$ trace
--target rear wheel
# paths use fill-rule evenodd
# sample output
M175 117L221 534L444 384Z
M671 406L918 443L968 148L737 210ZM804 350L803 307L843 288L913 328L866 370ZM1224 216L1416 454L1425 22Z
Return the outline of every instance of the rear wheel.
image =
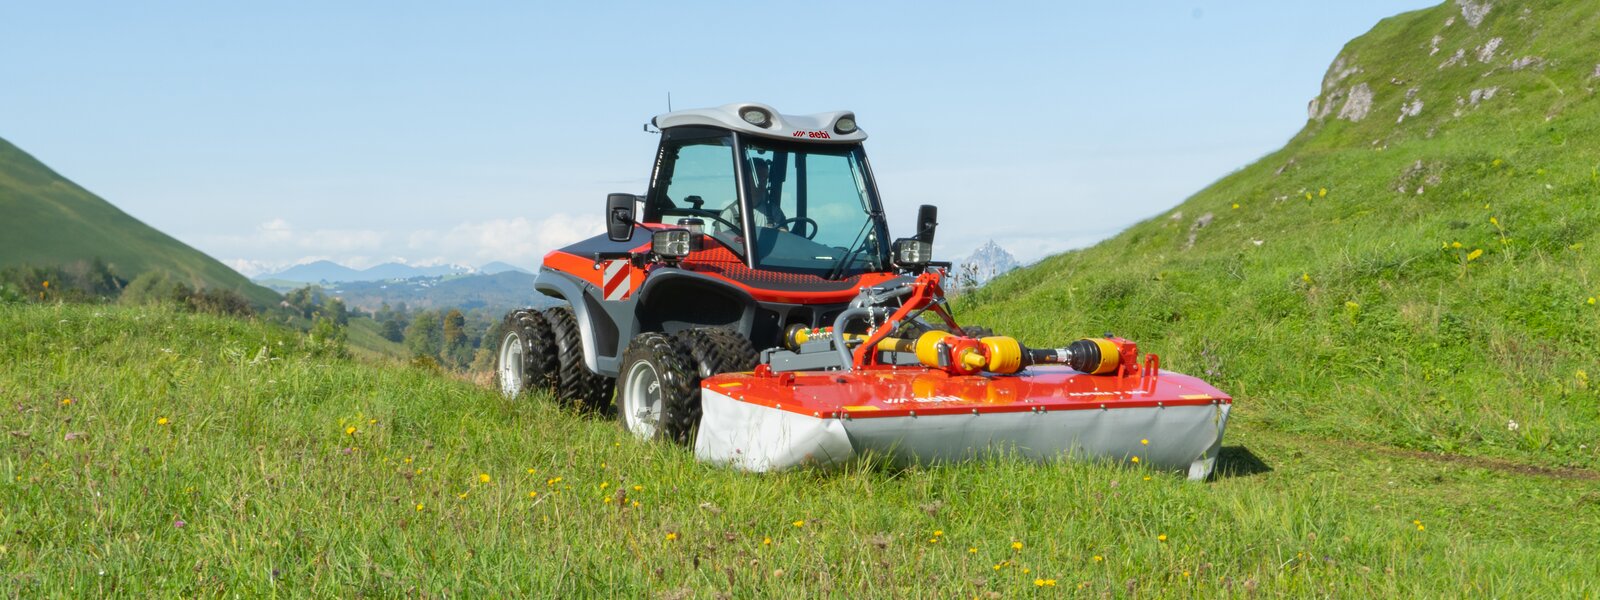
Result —
M615 383L612 379L592 372L586 367L579 329L571 308L567 306L558 306L544 311L543 315L549 324L555 344L556 364L554 371L556 375L555 395L559 399L581 409L603 412L610 408Z
M634 337L623 355L617 398L618 418L625 429L641 439L654 439L686 441L687 432L680 425L688 420L686 413L693 407L697 419L699 394L696 370L687 348L676 338L663 333L650 332Z
M556 371L556 355L554 339L548 323L539 312L533 309L520 309L507 314L497 356L496 373L499 390L506 398L513 398L529 390L549 390L554 386Z

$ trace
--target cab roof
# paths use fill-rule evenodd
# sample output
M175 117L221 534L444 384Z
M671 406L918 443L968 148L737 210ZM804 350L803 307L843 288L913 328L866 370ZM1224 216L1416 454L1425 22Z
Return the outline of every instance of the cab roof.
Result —
M855 117L852 111L836 111L804 115L786 115L767 105L758 103L734 103L712 108L688 109L666 113L653 118L652 122L659 130L683 126L708 126L733 130L745 134L769 138L819 143L859 143L868 137L855 123ZM753 116L754 121L747 119L747 115ZM753 113L761 113L758 118Z

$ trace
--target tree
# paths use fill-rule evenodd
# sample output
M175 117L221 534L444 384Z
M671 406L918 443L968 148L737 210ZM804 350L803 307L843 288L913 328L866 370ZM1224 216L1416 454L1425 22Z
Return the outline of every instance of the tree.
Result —
M472 356L472 348L465 331L465 316L457 309L452 308L444 316L442 326L443 351L440 357L444 362L455 368L464 368L470 363Z
M414 356L423 357L437 357L442 349L442 328L437 313L430 311L425 311L417 314L405 331L405 343Z
M381 336L393 342L399 343L404 341L404 327L400 321L396 320L384 320L382 324Z

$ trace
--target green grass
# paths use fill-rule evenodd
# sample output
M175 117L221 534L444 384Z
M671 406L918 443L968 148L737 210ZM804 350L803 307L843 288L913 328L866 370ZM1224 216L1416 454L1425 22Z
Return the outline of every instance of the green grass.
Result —
M150 269L163 269L190 286L238 291L259 308L276 305L280 297L273 291L255 284L216 260L147 225L58 174L17 147L0 138L0 267L26 265L38 267L65 266L100 258L109 264L117 275L130 281Z
M1596 99L1600 2L1498 2L1478 29L1470 28L1452 3L1387 19L1343 49L1341 60L1360 69L1328 92L1364 83L1375 92L1372 113L1363 121L1313 120L1283 149L1216 182L1171 211L1090 249L1059 255L999 279L960 302L970 318L1039 345L1112 330L1163 356L1166 367L1199 375L1235 395L1238 420L1265 429L1540 465L1600 469L1600 395L1596 391L1600 334L1600 245L1600 106ZM1425 104L1421 114L1396 122L1410 89ZM1499 51L1488 63L1479 62L1476 49L1500 37ZM1470 92L1493 87L1497 95L1473 106ZM1439 67L1458 49L1465 49L1466 65ZM1543 62L1517 71L1510 63L1532 55ZM1197 218L1210 214L1211 224L1194 231ZM1432 37L1439 36L1439 53L1429 56Z
M612 421L577 415L542 397L508 401L482 388L415 369L307 357L299 335L276 327L154 308L14 305L0 308L0 393L8 404L0 419L0 502L0 588L17 597L76 595L223 595L714 596L863 595L877 597L1100 595L1212 596L1226 594L1582 596L1600 593L1592 564L1600 545L1600 497L1585 474L1533 474L1289 434L1247 420L1229 432L1227 475L1202 486L1169 474L1085 464L1030 465L1000 457L983 464L895 471L861 463L840 473L745 474L697 463L685 449L630 440Z

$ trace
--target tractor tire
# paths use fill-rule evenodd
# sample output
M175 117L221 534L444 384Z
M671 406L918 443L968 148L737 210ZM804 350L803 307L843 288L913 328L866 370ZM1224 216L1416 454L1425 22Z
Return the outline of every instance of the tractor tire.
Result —
M745 337L731 330L719 328L696 328L679 331L675 336L690 352L696 364L698 375L702 379L719 373L749 371L755 367L757 360L757 353L752 343Z
M498 348L495 374L500 391L506 398L514 398L527 391L549 391L555 388L558 364L554 335L547 320L536 309L525 308L509 312L503 321L503 332Z
M543 315L549 324L555 341L557 361L555 395L558 400L581 410L603 413L610 409L614 388L614 380L591 371L586 367L578 324L570 306L557 306L544 311Z
M624 429L642 439L687 443L688 437L699 417L699 378L689 350L676 337L663 333L649 332L635 336L624 352L618 381L617 416Z

